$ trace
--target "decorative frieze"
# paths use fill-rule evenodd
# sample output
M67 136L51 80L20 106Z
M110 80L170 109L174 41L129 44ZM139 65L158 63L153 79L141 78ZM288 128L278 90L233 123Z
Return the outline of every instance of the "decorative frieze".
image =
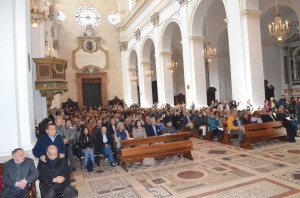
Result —
M151 22L153 25L154 26L158 26L159 24L159 12L155 12L151 17L150 15Z

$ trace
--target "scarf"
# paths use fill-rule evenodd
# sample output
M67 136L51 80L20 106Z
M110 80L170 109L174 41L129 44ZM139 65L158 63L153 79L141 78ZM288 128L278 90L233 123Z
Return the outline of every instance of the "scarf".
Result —
M127 135L124 129L120 132L121 131L117 131L117 137L118 137L122 140L123 140L127 139Z

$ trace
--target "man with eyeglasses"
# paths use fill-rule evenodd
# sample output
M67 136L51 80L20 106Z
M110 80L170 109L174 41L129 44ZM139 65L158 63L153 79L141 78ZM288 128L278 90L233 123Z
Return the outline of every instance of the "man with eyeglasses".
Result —
M57 134L56 132L56 128L54 124L48 124L46 127L46 134L42 135L38 140L36 143L36 144L33 149L33 155L38 158L45 162L46 162L46 151L49 145L54 145L57 147L60 159L65 157L66 149L65 145L61 136L62 135Z
M40 184L41 197L44 198L63 197L72 198L78 196L78 191L71 186L69 180L70 168L66 159L58 157L58 148L54 145L50 145L47 149L46 154L46 158L45 162L40 159L38 165L39 176Z

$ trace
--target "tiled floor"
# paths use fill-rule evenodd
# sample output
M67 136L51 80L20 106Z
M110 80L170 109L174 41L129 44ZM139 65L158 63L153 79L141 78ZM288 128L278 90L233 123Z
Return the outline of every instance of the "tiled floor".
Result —
M140 163L133 164L129 165L129 171L125 172L122 167L111 168L107 162L103 162L92 173L77 171L75 175L76 180L75 184L79 192L79 198L117 198L122 197L126 198L151 197L176 197L181 198L186 197L190 197L194 198L199 197L242 198L259 197L263 198L272 197L300 197L300 138L298 138L296 143L289 143L276 141L254 145L254 150L248 150L237 147L197 139L193 139L194 150L191 152L195 160L191 161L182 157L174 157L161 160L156 160L156 164L152 166L144 166Z

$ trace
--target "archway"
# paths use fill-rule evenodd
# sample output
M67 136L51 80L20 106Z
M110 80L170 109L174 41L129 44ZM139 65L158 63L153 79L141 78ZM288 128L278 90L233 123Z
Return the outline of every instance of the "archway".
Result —
M131 103L134 104L140 104L140 98L138 82L139 82L138 73L138 61L137 54L135 50L133 50L130 52L129 63L129 68L131 93Z
M282 94L289 94L288 90L293 91L294 88L296 88L300 81L300 76L298 72L300 67L295 61L296 61L295 57L293 53L299 45L299 34L298 30L294 27L290 26L291 33L285 37L281 43L274 38L269 36L269 30L268 25L274 21L274 15L276 11L275 7L275 3L272 5L260 0L259 4L260 8L263 12L260 21L261 32L262 48L263 59L264 79L268 81L268 87L272 85L275 89L274 91L275 99L279 99ZM299 21L297 15L295 11L300 9L300 5L293 4L289 1L280 1L278 5L278 9L283 21L287 20L290 22L295 21ZM297 95L300 93L300 92L292 92Z
M148 107L152 106L152 104L158 102L157 81L156 69L155 50L154 44L152 39L151 38L147 38L144 43L143 47L142 48L142 63L144 74L144 86L145 102ZM152 74L149 72L153 72Z
M182 52L182 44L181 31L179 26L177 22L172 21L167 24L164 30L162 38L162 59L163 75L165 87L165 91L166 103L173 105L178 103L177 99L178 95L185 95L184 68ZM172 67L171 65L177 65L177 68Z

